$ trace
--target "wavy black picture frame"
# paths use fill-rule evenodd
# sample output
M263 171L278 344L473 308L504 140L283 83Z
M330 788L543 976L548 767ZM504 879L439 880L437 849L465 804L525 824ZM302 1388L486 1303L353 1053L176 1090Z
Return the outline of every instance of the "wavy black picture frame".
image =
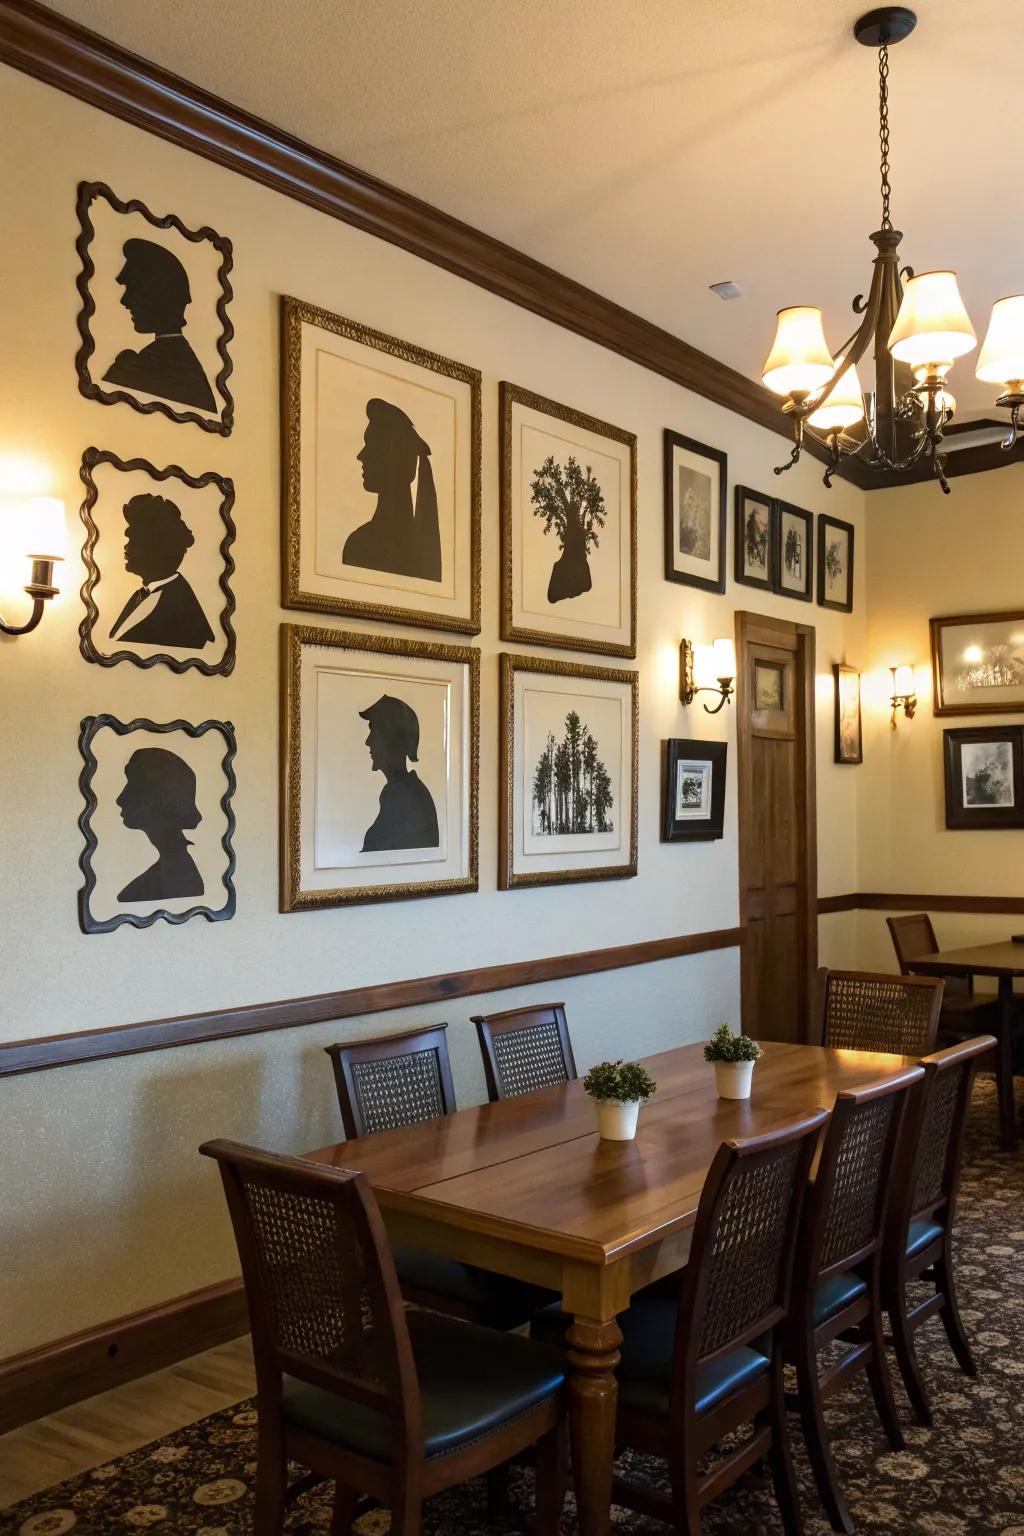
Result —
M238 749L232 722L208 720L197 726L183 720L159 723L142 717L125 723L110 715L83 717L78 745L84 762L78 783L86 805L77 821L86 843L78 862L86 881L78 894L79 925L84 934L108 933L125 924L138 928L148 928L161 919L177 926L198 915L210 922L230 920L236 913L236 895L233 877L236 865L233 841L236 824L231 801L238 786L233 764ZM104 920L95 919L90 912L90 900L97 883L91 860L99 843L91 823L99 802L92 786L98 763L92 743L100 731L108 728L121 737L137 731L160 736L179 730L196 739L211 731L220 731L225 738L226 749L222 764L226 786L219 802L227 825L220 843L228 859L223 878L227 899L223 908L215 910L198 903L180 914L161 908L143 916L125 912Z
M236 639L232 622L237 602L230 584L236 565L230 551L236 535L233 513L235 490L233 480L210 471L195 477L176 464L159 469L143 458L124 460L112 452L91 446L83 453L80 475L87 494L79 512L87 532L82 554L87 574L80 592L86 611L79 628L81 654L86 660L108 667L126 661L147 669L161 664L180 674L194 669L205 676L228 675L233 671L236 653ZM224 657L217 663L208 662L197 656L181 658L164 653L143 657L129 650L119 649L107 654L100 651L92 637L100 614L93 593L103 577L94 555L100 533L92 514L100 494L93 472L99 464L108 464L122 472L144 471L155 483L178 479L194 490L216 485L221 493L221 516L225 531L218 548L224 564L218 582L225 601L218 618L226 641Z
M142 414L162 413L177 423L193 422L205 431L230 436L234 420L234 401L227 383L234 366L228 348L236 333L226 308L234 295L229 279L233 266L233 243L207 225L192 231L174 214L158 217L138 199L121 200L105 182L83 182L79 184L76 205L80 230L75 246L82 264L76 283L83 304L76 320L81 341L75 360L81 394L102 404L126 403ZM221 291L215 308L222 327L216 346L222 365L213 383L224 403L217 419L190 410L177 410L171 403L158 399L142 401L125 389L106 387L92 379L89 363L96 346L89 326L97 307L89 287L96 271L89 248L96 234L91 215L92 203L102 196L118 214L140 213L155 229L173 229L193 244L208 240L222 256L218 274Z

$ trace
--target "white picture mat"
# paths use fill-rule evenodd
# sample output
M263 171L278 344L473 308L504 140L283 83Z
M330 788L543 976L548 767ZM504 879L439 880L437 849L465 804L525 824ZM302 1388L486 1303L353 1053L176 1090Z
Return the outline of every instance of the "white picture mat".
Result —
M711 802L713 771L713 764L705 760L677 760L676 768L675 803L675 821L706 820L711 815ZM698 804L688 804L683 797L683 787L686 780L695 777L700 779L700 799Z
M1012 743L1008 740L999 742L961 742L961 779L962 801L965 811L1003 809L1013 809L1015 804ZM974 798L968 780L987 767L994 770L992 788L994 799Z
M1018 621L983 621L965 620L963 624L943 625L939 633L939 655L942 703L946 706L959 703L997 705L1001 703L1019 705L1024 697L1024 618ZM1000 648L998 654L1002 664L1015 672L1020 669L1022 681L992 684L982 680L979 674L975 674L975 681L969 682L961 676L989 660L993 648Z
M698 576L704 579L718 579L720 556L720 521L721 466L714 460L673 443L672 448L671 478L673 519L672 544L674 569L680 573ZM683 553L680 547L682 483L693 483L691 476L695 477L704 500L704 482L707 482L708 553L706 558Z

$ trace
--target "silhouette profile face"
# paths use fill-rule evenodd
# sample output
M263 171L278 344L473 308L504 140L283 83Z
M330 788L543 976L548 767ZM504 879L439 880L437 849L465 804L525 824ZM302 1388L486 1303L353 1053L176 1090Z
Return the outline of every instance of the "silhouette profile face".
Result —
M403 701L385 694L366 710L360 712L360 717L368 721L369 729L365 743L370 755L372 770L384 773L386 777L406 772L408 758L417 762L419 739L419 722L415 711Z
M367 405L368 421L364 436L364 444L356 459L362 466L363 488L370 492L380 494L411 485L417 470L420 442L410 419L399 409L381 400L370 400Z
M125 767L125 786L116 800L125 828L142 830L157 839L169 833L182 833L198 826L201 819L196 803L196 777L191 767L175 753L163 748L143 748L134 752Z
M183 520L179 508L167 498L144 494L131 498L124 506L126 529L124 552L125 570L139 576L144 584L171 576L177 571L187 550L194 544L194 536Z
M121 303L131 315L134 328L140 334L167 335L183 331L185 310L191 301L191 297L187 272L179 260L164 247L143 239L131 239L123 245L125 261L115 280L124 288Z

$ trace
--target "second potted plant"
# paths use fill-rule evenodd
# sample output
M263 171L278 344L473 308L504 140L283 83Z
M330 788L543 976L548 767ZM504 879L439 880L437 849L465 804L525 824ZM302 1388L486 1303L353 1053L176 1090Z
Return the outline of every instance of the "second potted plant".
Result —
M727 1099L745 1099L750 1097L753 1067L763 1053L759 1044L744 1034L735 1035L727 1022L723 1022L703 1049L705 1060L714 1064L718 1096Z
M584 1091L594 1100L599 1135L604 1139L618 1141L632 1140L635 1136L640 1107L655 1091L656 1083L639 1063L619 1061L605 1061L591 1068L583 1080Z

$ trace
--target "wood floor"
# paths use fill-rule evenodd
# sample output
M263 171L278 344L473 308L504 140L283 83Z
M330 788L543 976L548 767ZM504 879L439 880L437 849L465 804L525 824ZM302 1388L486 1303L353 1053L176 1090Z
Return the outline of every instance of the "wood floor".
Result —
M0 1437L0 1509L84 1471L100 1465L250 1396L255 1388L250 1343L246 1336L84 1401Z

